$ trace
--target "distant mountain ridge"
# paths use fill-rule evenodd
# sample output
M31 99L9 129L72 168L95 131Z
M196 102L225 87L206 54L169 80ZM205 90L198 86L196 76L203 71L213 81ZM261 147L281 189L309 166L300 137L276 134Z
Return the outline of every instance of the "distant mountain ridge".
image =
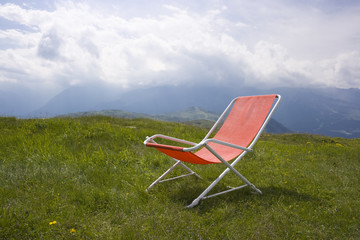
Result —
M124 118L132 118L130 119L139 118L147 118L157 120L176 122L187 122L197 120L203 120L208 121L213 123L217 120L220 115L216 113L205 110L198 107L190 107L190 108L180 111L170 113L160 114L149 114L137 113L129 112L121 110L111 110L91 111L72 113L58 116L61 117L68 117L91 116L98 116L96 115Z
M219 114L205 110L199 107L191 107L184 110L171 113L163 114L155 114L153 115L136 113L132 113L120 110L113 110L93 111L73 113L64 115L59 117L68 117L91 116L97 116L95 115L128 118L147 118L157 120L186 123L199 126L210 129L218 118L219 118L220 114ZM271 119L266 128L265 131L269 133L288 133L293 132L289 129L288 129L280 123L273 119Z
M197 120L206 120L214 122L219 118L220 114L202 109L201 107L191 107L184 110L178 111L171 113L163 114L159 114L153 115L157 118L162 120L169 121L183 122Z
M63 114L111 109L144 114L157 115L172 113L186 109L192 106L197 106L211 112L222 112L230 101L234 98L240 96L271 94L277 93L282 96L282 101L272 117L287 128L295 132L325 135L335 137L360 138L360 89L319 88L277 88L264 90L260 89L235 86L210 85L206 86L193 84L177 86L158 86L147 88L139 88L126 91L102 86L74 86L70 87L51 99L48 103L35 111L31 111L24 117L51 117ZM10 109L15 109L15 105L0 104L0 108L7 110L0 109L0 114L16 115L14 111L9 113ZM1 95L1 101L7 101L9 94Z

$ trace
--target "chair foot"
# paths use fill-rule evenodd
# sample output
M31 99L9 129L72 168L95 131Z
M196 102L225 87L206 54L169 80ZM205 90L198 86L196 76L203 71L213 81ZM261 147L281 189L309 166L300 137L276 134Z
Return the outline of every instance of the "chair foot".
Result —
M257 194L262 195L262 191L257 188L253 185L250 186Z
M197 205L199 205L197 204L201 201L199 200L201 199L197 198L194 200L193 201L190 205L186 206L187 210L188 209L195 207Z

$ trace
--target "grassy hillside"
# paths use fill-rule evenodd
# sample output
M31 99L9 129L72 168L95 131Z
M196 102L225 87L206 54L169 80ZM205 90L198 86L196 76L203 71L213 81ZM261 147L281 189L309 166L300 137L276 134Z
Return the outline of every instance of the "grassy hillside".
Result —
M36 119L20 120L13 118L0 118L0 239L308 239L360 239L359 179L360 163L360 139L347 139L295 134L277 135L264 135L254 148L255 152L246 156L238 165L237 169L264 192L262 196L254 194L247 188L203 201L193 209L184 209L223 169L222 165L200 166L191 166L203 179L199 180L193 177L165 183L146 193L145 188L173 163L154 149L146 149L141 142L147 137L158 132L198 142L207 131L196 126L140 119L123 119L97 116L59 119ZM229 173L216 190L240 184L238 178Z

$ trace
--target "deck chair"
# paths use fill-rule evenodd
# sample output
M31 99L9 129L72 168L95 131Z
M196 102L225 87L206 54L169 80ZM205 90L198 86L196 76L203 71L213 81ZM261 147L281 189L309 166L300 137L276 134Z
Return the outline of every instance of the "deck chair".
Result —
M242 97L235 98L220 116L208 133L200 143L196 143L176 138L158 134L146 138L144 142L145 146L149 147L153 147L175 160L175 164L171 167L147 188L147 191L158 183L176 179L190 175L194 175L200 178L201 177L183 163L185 162L195 164L224 164L226 168L191 204L186 207L190 208L196 206L201 200L227 193L248 186L260 194L263 193L234 168L237 163L244 157L247 152L252 152L252 149L267 124L280 101L281 95L273 95L269 95ZM245 183L244 185L213 194L207 195L210 191L230 170L234 173ZM165 179L166 176L178 166L181 166L190 173L179 176ZM159 138L177 142L176 146L157 143L154 139ZM179 143L190 147L177 146ZM229 161L232 161L230 165Z

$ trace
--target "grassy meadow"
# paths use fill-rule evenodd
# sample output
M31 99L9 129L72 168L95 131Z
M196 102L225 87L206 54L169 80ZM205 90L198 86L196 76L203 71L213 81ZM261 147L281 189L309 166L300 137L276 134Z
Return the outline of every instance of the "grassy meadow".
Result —
M148 192L144 190L174 162L156 150L144 147L143 142L146 136L161 133L193 141L200 141L208 129L182 124L140 119L126 119L95 116L89 117L41 119L20 119L5 117L0 118L0 239L310 239L360 239L360 139L347 139L301 134L290 134L278 135L264 134L254 148L254 153L250 153L235 167L262 191L263 195L254 194L247 188L202 201L197 207L190 209L185 208L225 168L221 165L189 166L203 178L199 179L193 176L160 184ZM230 172L214 190L220 190L243 184Z

